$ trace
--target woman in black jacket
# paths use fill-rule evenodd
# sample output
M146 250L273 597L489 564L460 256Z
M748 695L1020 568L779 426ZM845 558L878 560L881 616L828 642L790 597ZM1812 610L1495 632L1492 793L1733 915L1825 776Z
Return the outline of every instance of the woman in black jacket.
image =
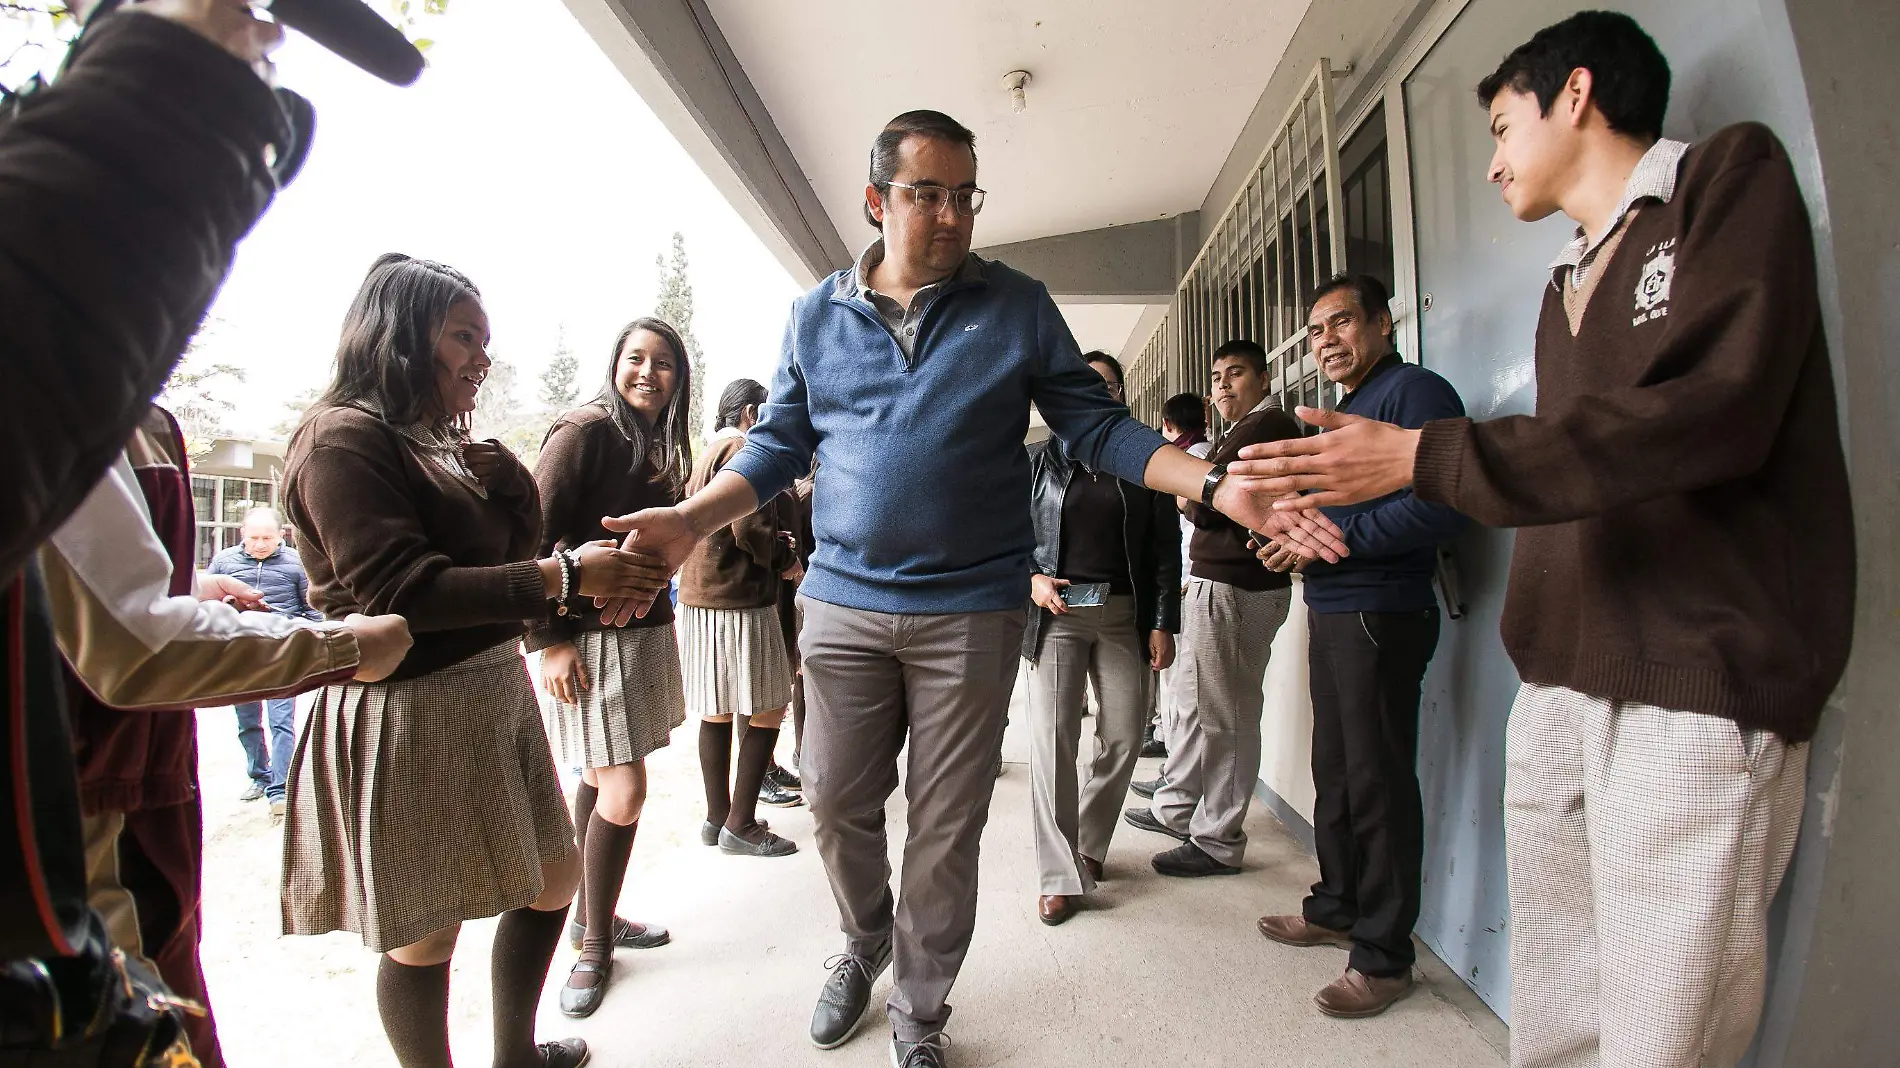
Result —
M1031 448L1032 514L1037 542L1023 654L1030 664L1029 714L1032 750L1032 810L1040 875L1038 913L1044 924L1064 923L1102 875L1102 863L1139 754L1154 673L1171 665L1179 616L1180 535L1173 502L1168 496L1087 468L1068 456L1059 440L1052 439ZM1078 791L1075 772L1086 685L1091 682L1101 705L1096 721L1097 752L1087 784ZM1123 376L1118 361L1104 352L1090 352L1085 357L1120 400ZM1105 597L1076 596L1086 588L1100 586Z

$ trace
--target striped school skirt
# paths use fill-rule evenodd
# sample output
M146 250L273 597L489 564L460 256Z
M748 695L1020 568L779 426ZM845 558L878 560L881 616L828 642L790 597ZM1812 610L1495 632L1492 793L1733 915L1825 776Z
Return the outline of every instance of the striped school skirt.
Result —
M744 715L786 707L790 703L792 673L776 605L752 609L709 609L681 605L676 616L685 679L686 710L696 718Z
M671 626L653 626L583 630L573 639L589 687L579 692L580 703L570 705L548 697L550 731L567 765L594 768L634 763L669 743L671 731L685 720L685 706L679 652Z

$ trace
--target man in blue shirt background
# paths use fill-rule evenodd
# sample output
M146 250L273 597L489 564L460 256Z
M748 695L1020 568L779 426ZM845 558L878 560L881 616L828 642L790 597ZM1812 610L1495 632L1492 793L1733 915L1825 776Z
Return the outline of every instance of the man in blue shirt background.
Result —
M1273 512L1270 499L1225 478L1225 468L1189 456L1134 419L1086 363L1045 286L1013 269L970 254L974 218L983 206L972 133L941 112L913 111L894 118L875 139L864 197L865 218L881 232L852 268L835 273L793 304L769 400L744 449L701 492L679 506L608 520L607 528L627 532L626 548L659 555L677 569L699 539L773 499L820 462L813 500L814 551L800 594L807 722L800 768L846 940L814 1012L810 1039L821 1048L841 1046L858 1026L877 974L894 963L891 1061L903 1068L940 1068L945 1064L947 997L972 939L977 900L978 852L1020 651L1034 547L1025 439L1031 402L1071 455L1093 470L1210 504L1254 529L1282 531L1330 560L1343 548L1331 523L1311 512ZM898 757L908 741L906 840L901 888L892 894L884 807L899 783ZM645 605L608 603L607 619L622 622Z
M240 529L242 542L220 551L207 567L207 573L235 577L259 592L270 611L281 616L320 621L324 617L308 604L308 581L296 550L283 544L283 527L278 513L266 506L247 511ZM285 806L285 785L295 740L295 698L286 697L235 705L239 739L246 752L251 783L240 799L247 801L268 797L273 822L281 821ZM266 747L263 722L267 706L271 741Z

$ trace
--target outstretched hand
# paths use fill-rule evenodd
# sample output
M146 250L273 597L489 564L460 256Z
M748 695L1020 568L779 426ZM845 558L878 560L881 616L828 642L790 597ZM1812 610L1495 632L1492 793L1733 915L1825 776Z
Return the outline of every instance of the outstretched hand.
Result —
M1249 530L1299 547L1303 555L1336 563L1350 553L1343 534L1333 522L1317 510L1276 510L1276 501L1285 494L1274 494L1258 488L1259 480L1239 480L1233 475L1238 463L1229 466L1229 476L1218 488L1214 502L1215 509Z
M1228 465L1229 476L1222 490L1233 484L1237 494L1276 500L1272 507L1284 511L1359 503L1389 494L1411 484L1420 431L1338 412L1301 406L1295 412L1304 421L1328 432L1319 435L1262 443L1242 448L1240 460Z
M676 573L685 562L701 537L677 507L645 510L627 516L602 518L602 526L609 531L627 534L620 545L623 550L659 558L668 575ZM596 607L602 608L602 623L608 626L623 627L635 617L644 618L658 595L657 591L644 597L595 598Z

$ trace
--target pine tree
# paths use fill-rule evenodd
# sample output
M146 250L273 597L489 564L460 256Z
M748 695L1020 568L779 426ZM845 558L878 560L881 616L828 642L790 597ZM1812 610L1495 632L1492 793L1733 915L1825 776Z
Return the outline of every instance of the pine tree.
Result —
M691 370L692 389L689 399L689 426L692 435L697 441L705 432L704 395L706 380L703 352L692 330L693 300L683 233L675 232L672 236L671 260L664 255L655 257L659 273L659 292L654 315L677 329L687 349L685 356Z
M578 359L569 348L565 340L565 329L563 324L558 333L555 353L547 368L541 375L540 402L549 411L556 414L573 406L577 398L576 378L578 371Z

